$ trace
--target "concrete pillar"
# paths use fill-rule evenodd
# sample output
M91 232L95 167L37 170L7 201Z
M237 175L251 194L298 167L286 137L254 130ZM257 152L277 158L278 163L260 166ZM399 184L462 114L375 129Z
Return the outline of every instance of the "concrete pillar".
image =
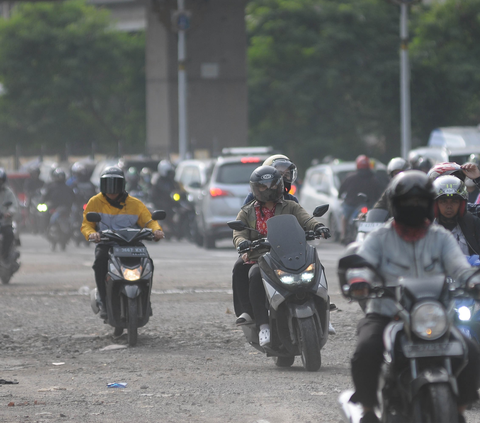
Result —
M173 119L172 112L171 97L170 93L174 82L171 78L169 70L172 55L169 46L171 35L169 31L162 23L158 12L152 8L152 0L147 2L146 59L146 125L147 141L146 145L147 153L152 154L158 154L163 157L167 156L170 152L171 148Z

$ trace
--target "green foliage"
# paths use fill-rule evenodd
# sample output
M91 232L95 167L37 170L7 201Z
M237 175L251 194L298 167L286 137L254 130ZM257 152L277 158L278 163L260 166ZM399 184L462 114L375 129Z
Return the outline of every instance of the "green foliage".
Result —
M414 35L411 46L412 66L412 114L417 117L413 122L415 131L425 139L433 128L444 126L476 125L480 123L480 49L480 0L448 0L444 3L434 5L430 8L422 9L416 14L414 24Z
M104 151L115 151L118 142L143 146L145 138L144 34L131 35L112 30L108 12L86 5L84 1L67 1L19 5L10 19L0 21L0 76L5 92L0 98L0 144L3 150L11 152L16 143L20 145L22 152L34 151L43 145L50 151L63 151L67 142L73 151L87 153L93 141Z
M349 160L363 151L385 160L400 154L399 43L399 7L382 0L251 0L247 18L249 37L250 138L254 144L272 144L289 154L303 166L308 165L311 159L331 154ZM410 9L410 29L411 89L413 146L426 144L430 131L438 126L477 125L480 120L480 0L449 0L431 5L420 5Z
M391 146L397 144L399 139L398 46L398 8L379 0L256 0L249 3L247 20L250 42L249 52L250 134L253 144L273 144L306 166L313 157L320 158L330 154L350 159L367 149L364 140L366 136L377 136L381 146L384 140ZM373 154L382 153L378 148L368 148Z

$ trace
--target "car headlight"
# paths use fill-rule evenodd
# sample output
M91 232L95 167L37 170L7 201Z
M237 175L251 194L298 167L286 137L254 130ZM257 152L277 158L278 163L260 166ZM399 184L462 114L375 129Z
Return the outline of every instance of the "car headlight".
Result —
M457 311L458 317L459 320L464 321L469 321L471 318L472 313L469 307L465 306L461 306Z
M310 283L314 279L315 273L315 264L310 264L302 273L298 274L291 274L278 269L275 272L280 281L285 285L291 286Z
M445 309L440 303L432 301L425 301L414 306L414 307L411 313L411 327L413 332L419 337L426 340L434 340L440 338L447 330L447 315Z
M45 212L49 209L48 208L47 204L41 203L40 202L37 206L37 210L40 212Z
M122 270L124 279L130 281L135 281L139 279L140 279L142 271L142 266L137 267L133 269L127 268L123 266L122 265Z

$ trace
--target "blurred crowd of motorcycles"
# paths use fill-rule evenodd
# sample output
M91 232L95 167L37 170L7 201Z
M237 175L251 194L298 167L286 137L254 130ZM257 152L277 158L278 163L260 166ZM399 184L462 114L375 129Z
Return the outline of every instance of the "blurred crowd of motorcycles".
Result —
M150 210L161 209L166 211L168 217L161 223L168 239L188 239L193 242L196 236L191 224L195 219L195 209L182 185L175 180L175 168L168 160L139 160L134 163L138 166L130 166L123 160L100 162L84 159L69 165L59 165L55 163L34 162L17 172L8 172L8 183L16 195L20 206L20 212L15 221L15 233L28 232L45 236L49 241L52 251L65 250L70 242L78 246L89 244L80 232L84 210L90 198L99 192L99 175L107 166L118 165L123 169L126 177L126 189L128 193L144 202Z

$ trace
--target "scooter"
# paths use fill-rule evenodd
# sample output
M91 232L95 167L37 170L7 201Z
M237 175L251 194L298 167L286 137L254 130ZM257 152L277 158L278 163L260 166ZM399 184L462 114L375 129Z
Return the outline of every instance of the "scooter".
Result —
M439 275L420 279L410 278L401 278L397 281L386 283L375 269L361 257L357 255L350 255L341 259L339 265L339 274L342 293L349 299L349 284L348 279L358 277L358 273L347 273L351 269L362 272L366 269L373 275L368 298L390 297L396 306L396 315L386 327L383 334L384 346L384 361L381 368L377 393L379 404L375 411L380 421L387 423L414 422L458 423L457 400L458 392L457 377L467 363L467 348L462 335L453 323L454 312L453 303L454 296L465 294L464 289L449 283L444 275ZM344 421L350 423L358 423L362 415L362 407L349 401L353 391L349 390L342 393L339 398L339 402Z
M20 245L20 241L16 227L15 222L12 222L12 226L14 235L14 239L9 250L7 259L0 259L0 277L2 284L8 284L10 281L14 273L18 271L20 267L20 263L18 260L20 256L20 253L17 249L17 245ZM12 204L10 201L3 204L3 208L7 210ZM3 226L3 213L0 213L0 226ZM3 245L3 235L0 234L0 246Z
M47 238L51 244L52 251L55 251L57 245L59 245L62 251L65 251L68 243L72 235L72 228L70 218L71 208L61 206L55 209L43 204L47 209L50 216L50 220L46 230L46 234Z
M254 321L241 327L247 340L256 349L274 358L275 364L280 367L291 367L296 356L301 356L304 368L309 371L317 371L321 366L321 350L327 341L330 315L330 301L324 268L320 262L315 247L306 243L319 237L312 231L304 231L294 215L278 215L267 220L267 237L252 242L250 248L239 251L240 254L253 249L271 249L267 253L260 257L258 261L267 297L271 335L271 342L268 346L260 347L258 337L259 331ZM249 228L241 221L233 221L227 223L231 229L238 230L249 229L257 233L255 229ZM328 204L316 208L313 217L321 217L328 209Z
M357 204L354 210L348 219L346 224L345 235L343 242L346 245L350 243L355 241L357 237L358 227L358 216L362 213L364 216L369 210L368 205L367 207L368 200L367 196L363 193L359 193L357 196Z
M153 278L153 264L146 247L142 244L141 240L153 240L154 236L152 230L148 228L139 229L131 228L116 230L108 229L101 232L101 241L114 243L109 252L108 271L106 278L106 286L107 296L106 300L107 318L105 322L114 327L114 336L120 336L126 327L128 334L128 344L132 347L136 345L138 337L138 328L146 325L152 313L150 300ZM91 291L91 306L95 314L99 313L98 301L99 301L97 289ZM90 222L99 222L103 219L99 213L89 212L85 218ZM163 220L166 216L165 211L159 210L152 213L152 220Z

